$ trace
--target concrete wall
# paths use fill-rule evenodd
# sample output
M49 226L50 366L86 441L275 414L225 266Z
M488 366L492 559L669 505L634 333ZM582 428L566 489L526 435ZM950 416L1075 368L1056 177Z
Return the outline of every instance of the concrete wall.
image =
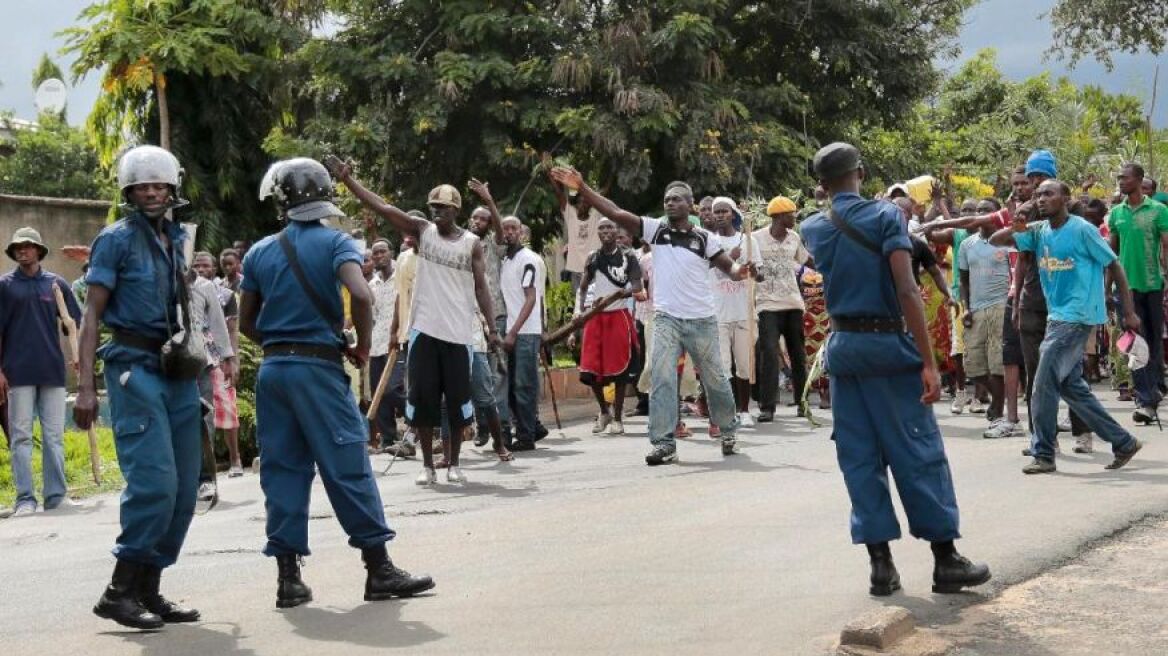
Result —
M39 231L50 252L42 266L47 270L59 274L70 282L80 276L82 263L65 257L61 253L61 247L67 245L79 245L88 246L105 225L111 204L107 201L47 198L6 195L0 194L0 252L7 246L14 232L22 227L32 227ZM5 255L0 255L0 271L6 272L15 267L15 263Z

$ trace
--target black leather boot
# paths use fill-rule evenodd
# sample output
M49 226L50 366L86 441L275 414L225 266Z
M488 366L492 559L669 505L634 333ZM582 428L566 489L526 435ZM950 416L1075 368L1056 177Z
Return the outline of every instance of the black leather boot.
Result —
M895 567L888 542L879 543L866 545L870 558L871 571L870 578L870 594L874 596L889 596L895 591L901 589L899 575Z
M142 565L136 588L139 602L145 609L158 616L166 623L175 623L194 622L200 619L199 611L183 607L163 597L159 591L162 568L148 565Z
M935 560L933 592L938 593L960 593L963 588L980 585L990 580L991 574L987 565L983 563L974 563L959 554L951 540L946 542L936 542L931 545Z
M293 554L276 556L278 569L277 608L291 608L312 600L312 590L301 581L300 568L300 556Z
M163 628L164 622L159 616L143 608L138 599L136 587L143 565L119 559L115 566L111 581L102 596L94 607L93 612L98 616L132 628L147 630L155 630Z
M413 577L407 572L394 566L388 555L385 544L363 549L362 556L367 572L364 600L369 601L385 600L394 597L409 597L435 587L434 581L429 576Z

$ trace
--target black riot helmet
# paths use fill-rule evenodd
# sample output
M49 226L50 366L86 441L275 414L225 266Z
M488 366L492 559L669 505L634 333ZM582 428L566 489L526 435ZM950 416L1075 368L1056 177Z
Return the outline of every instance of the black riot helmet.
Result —
M270 196L274 197L281 212L289 220L307 222L345 216L333 203L334 182L327 169L319 162L310 158L295 158L277 162L270 167L261 184L259 194L260 201L265 200Z

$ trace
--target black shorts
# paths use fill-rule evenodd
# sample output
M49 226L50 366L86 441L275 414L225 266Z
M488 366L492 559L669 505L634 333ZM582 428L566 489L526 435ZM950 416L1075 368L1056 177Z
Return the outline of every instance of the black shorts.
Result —
M1012 297L1007 303L1005 313L1005 318L1003 322L1002 351L1003 365L1023 367L1025 363L1019 333L1013 321L1013 308L1015 301Z
M461 429L474 421L474 410L471 398L471 369L474 349L469 345L447 342L419 332L413 332L410 339L407 360L407 397L405 417L408 424L416 428L438 428L442 426L442 410L444 403L448 411L451 430Z

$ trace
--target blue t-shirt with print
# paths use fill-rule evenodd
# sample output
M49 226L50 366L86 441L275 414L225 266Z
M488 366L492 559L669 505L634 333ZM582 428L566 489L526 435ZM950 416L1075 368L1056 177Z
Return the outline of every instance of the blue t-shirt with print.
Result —
M1100 234L1096 227L1080 217L1071 215L1062 227L1054 229L1047 220L1029 224L1026 231L1013 235L1018 250L1034 252L1048 309L1048 320L1089 325L1100 325L1106 323L1103 283L1103 269L1116 259L1116 255Z
M329 313L328 319L322 317L297 280L278 241L279 233L266 237L250 249L244 259L243 270L247 272L241 284L241 290L260 294L262 303L256 322L264 346L277 343L323 344L340 348L344 345L330 324L343 322L344 313L337 272L345 262L363 263L363 254L354 240L337 229L315 222L290 222L286 230L308 283L324 302Z

